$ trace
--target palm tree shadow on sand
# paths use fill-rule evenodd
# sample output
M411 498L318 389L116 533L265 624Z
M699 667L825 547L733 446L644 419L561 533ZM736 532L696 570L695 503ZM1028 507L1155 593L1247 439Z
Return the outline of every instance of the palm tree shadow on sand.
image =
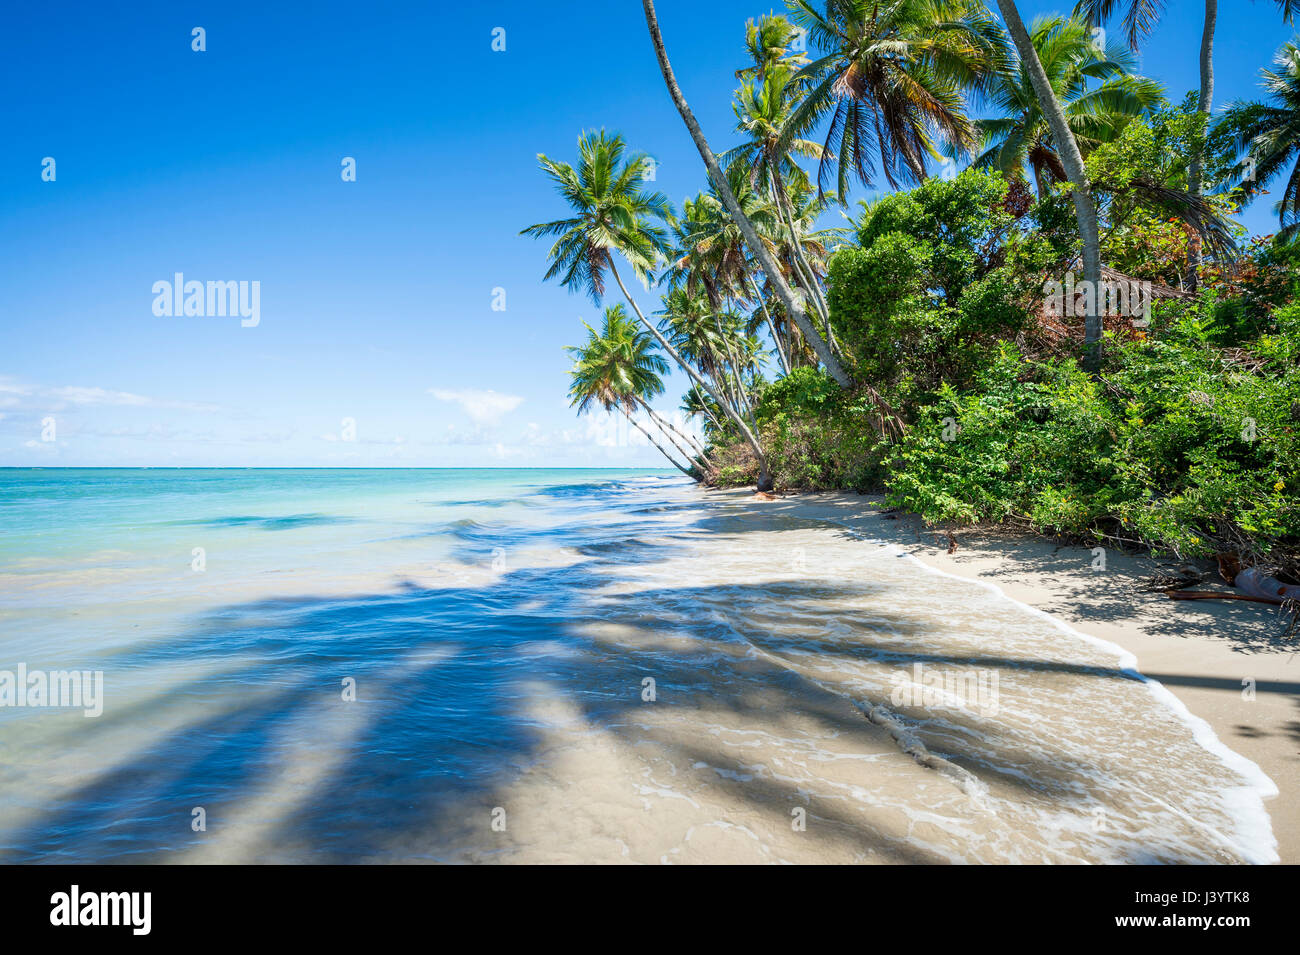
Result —
M623 539L627 546L593 543L584 560L568 566L518 569L475 587L423 588L407 582L391 593L261 600L209 612L189 634L124 653L105 668L202 667L204 671L132 707L110 708L89 732L106 734L146 721L159 729L150 742L67 794L54 797L23 829L0 836L2 861L192 861L213 858L271 862L480 861L511 858L514 835L490 830L492 808L508 803L512 787L542 754L547 724L534 707L538 697L565 699L583 722L599 727L630 750L648 741L637 715L645 675L655 676L662 705L694 708L703 722L722 711L742 725L788 710L850 750L879 751L887 743L893 758L906 761L881 728L862 718L851 701L780 666L771 652L858 656L855 646L765 633L765 654L748 653L734 620L776 626L791 613L825 631L844 624L844 610L825 606L826 587L811 581L627 590L621 568L669 556L678 544ZM790 806L809 803L798 782L774 773L756 774L716 737L701 733L655 742L675 765L717 767L721 785L735 804L760 808L788 829ZM823 830L864 855L897 862L942 861L934 851L875 831L865 814L824 802L814 808ZM1046 791L1065 802L1080 797L1066 785L1056 785L1042 753L1014 752L1008 742L998 760L1021 768L1002 783ZM874 603L859 626L906 636L916 624ZM918 652L898 660L1069 669L1040 661L945 657ZM1126 681L1123 671L1079 667L1085 676ZM852 596L881 597L883 586L866 582L851 589ZM204 807L207 830L191 831L192 808ZM355 679L357 702L342 700L341 685ZM967 768L987 776L991 767L970 761Z

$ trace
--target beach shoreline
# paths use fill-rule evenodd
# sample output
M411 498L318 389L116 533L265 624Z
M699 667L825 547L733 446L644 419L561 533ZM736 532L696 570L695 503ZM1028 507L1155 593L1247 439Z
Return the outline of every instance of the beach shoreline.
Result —
M1234 601L1172 601L1162 595L1135 591L1164 561L1107 549L1102 569L1093 550L1033 534L983 527L955 531L956 549L950 554L946 529L925 526L913 514L887 514L879 496L839 492L791 493L753 506L778 509L790 516L841 525L865 537L890 543L934 571L995 586L1006 598L1047 614L1075 631L1116 646L1136 658L1136 669L1168 690L1195 717L1203 719L1223 746L1253 763L1276 785L1277 795L1265 800L1282 864L1300 862L1300 791L1300 641L1283 639L1287 621L1273 608ZM746 497L750 492L711 489L707 495ZM1243 681L1254 681L1254 700L1246 698Z
M0 857L8 861L626 863L1264 863L1296 859L1286 736L1293 695L1278 616L1252 604L1180 604L1127 591L1151 569L1115 553L1100 574L1090 551L1036 538L963 532L950 556L947 537L858 494L800 494L760 501L751 490L709 491L679 477L519 472L497 475L316 473L307 488L300 474L75 475L81 494L68 504L66 477L9 477L40 504L22 516L42 537L0 573L0 594L12 619L4 656L35 668L103 671L106 705L96 720L72 710L0 709L10 756L0 786ZM202 572L158 554L190 555L197 542L211 558ZM1260 682L1257 701L1243 703L1234 665ZM111 539L120 524L136 526L130 552ZM188 810L199 805L214 824L194 831Z

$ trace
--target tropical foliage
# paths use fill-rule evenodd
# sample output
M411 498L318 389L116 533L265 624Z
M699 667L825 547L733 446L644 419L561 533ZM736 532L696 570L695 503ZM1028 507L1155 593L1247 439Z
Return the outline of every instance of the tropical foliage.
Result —
M1011 521L1049 533L1161 548L1186 556L1232 551L1300 573L1300 241L1300 49L1287 42L1263 77L1263 100L1234 103L1210 126L1216 2L1208 0L1198 55L1202 89L1172 103L1157 80L1139 75L1136 51L1164 10L1148 0L1083 0L1073 11L1024 24L1012 0L997 0L1000 19L978 0L788 0L788 15L766 14L738 29L731 143L715 155L677 85L652 0L642 0L650 35L667 86L708 172L699 192L674 210L620 136L602 131L581 134L575 164L538 157L569 214L523 231L552 241L546 277L603 304L614 286L621 298L573 354L570 395L578 412L622 415L686 474L713 485L876 491L931 522ZM1278 236L1251 238L1232 220L1238 210L1280 181ZM681 404L671 415L655 409L674 370L687 380ZM893 189L851 210L854 188ZM643 311L636 296L653 292L660 302ZM1287 21L1297 6L1286 0L1277 6Z
M1260 102L1232 104L1221 121L1221 131L1242 159L1235 171L1245 197L1252 198L1261 193L1269 183L1279 179L1284 182L1281 197L1274 206L1281 228L1280 239L1292 242L1300 232L1300 121L1300 47L1289 41L1277 53L1273 69L1262 69L1261 76L1267 99Z

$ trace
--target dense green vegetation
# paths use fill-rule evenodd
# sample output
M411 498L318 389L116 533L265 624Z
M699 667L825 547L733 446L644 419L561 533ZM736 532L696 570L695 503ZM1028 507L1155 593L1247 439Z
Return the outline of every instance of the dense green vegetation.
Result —
M1212 60L1201 56L1202 89L1175 104L1156 80L1137 75L1133 51L1152 24L1135 3L1085 2L1073 13L1022 25L1012 3L998 0L1003 22L974 0L790 2L790 18L770 14L748 25L734 105L740 144L715 157L676 86L650 0L642 1L666 83L710 173L707 188L677 213L637 175L641 161L612 133L583 134L577 166L540 157L573 214L524 231L555 238L550 276L601 303L611 275L635 317L615 308L574 357L573 400L627 413L684 472L721 487L870 490L935 524L1010 522L1048 533L1156 548L1185 557L1233 552L1293 575L1300 571L1300 192L1300 53L1288 42L1263 76L1264 100L1233 104L1211 124ZM1273 182L1282 184L1276 237L1248 237L1231 217ZM667 366L660 351L691 379L681 410L702 438L650 410ZM647 318L618 274L616 256L648 287L661 286L662 309ZM896 190L852 209L847 193L879 176ZM1117 16L1129 46L1099 42L1092 26ZM824 227L839 206L848 226Z

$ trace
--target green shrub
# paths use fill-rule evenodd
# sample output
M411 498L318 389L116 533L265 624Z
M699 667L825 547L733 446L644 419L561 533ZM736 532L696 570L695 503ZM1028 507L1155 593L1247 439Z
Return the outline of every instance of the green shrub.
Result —
M1072 212L1068 197L1056 192L1018 216L998 175L968 171L950 182L933 180L865 207L856 227L859 244L843 247L830 258L827 297L833 327L850 353L857 379L871 384L907 423L904 437L886 442L875 432L876 406L863 394L845 393L822 371L800 367L763 390L755 418L779 488L884 490L888 501L936 523L1015 522L1046 532L1152 546L1190 557L1234 549L1272 557L1295 573L1300 572L1300 252L1258 241L1230 271L1209 270L1198 300L1157 302L1146 336L1106 337L1104 371L1096 378L1083 372L1068 348L1025 355L1043 279L1072 255ZM735 444L721 450L719 484L747 483L755 474L749 449ZM1167 267L1166 252L1136 241L1125 248L1135 274ZM1134 155L1150 153L1151 137L1133 133Z
M1099 535L1164 547L1184 556L1204 556L1248 540L1265 553L1281 542L1300 539L1298 410L1300 406L1300 377L1293 364L1285 372L1253 373L1235 365L1202 341L1210 333L1196 314L1181 317L1163 339L1123 343L1109 340L1110 364L1100 382L1085 375L1072 360L1027 362L1008 344L970 392L943 391L938 402L924 409L889 460L889 502L915 511L933 523L1020 520L1040 530L1073 535Z
M1034 269L1051 261L1056 252L1037 238L1025 234L1007 203L1008 186L999 174L969 170L951 181L932 179L908 193L896 193L867 205L857 223L858 246L847 246L836 252L829 262L827 302L833 327L853 356L857 375L888 395L899 406L928 401L943 383L963 388L988 359L998 336L1011 337L1028 323L1027 293L1040 283Z

